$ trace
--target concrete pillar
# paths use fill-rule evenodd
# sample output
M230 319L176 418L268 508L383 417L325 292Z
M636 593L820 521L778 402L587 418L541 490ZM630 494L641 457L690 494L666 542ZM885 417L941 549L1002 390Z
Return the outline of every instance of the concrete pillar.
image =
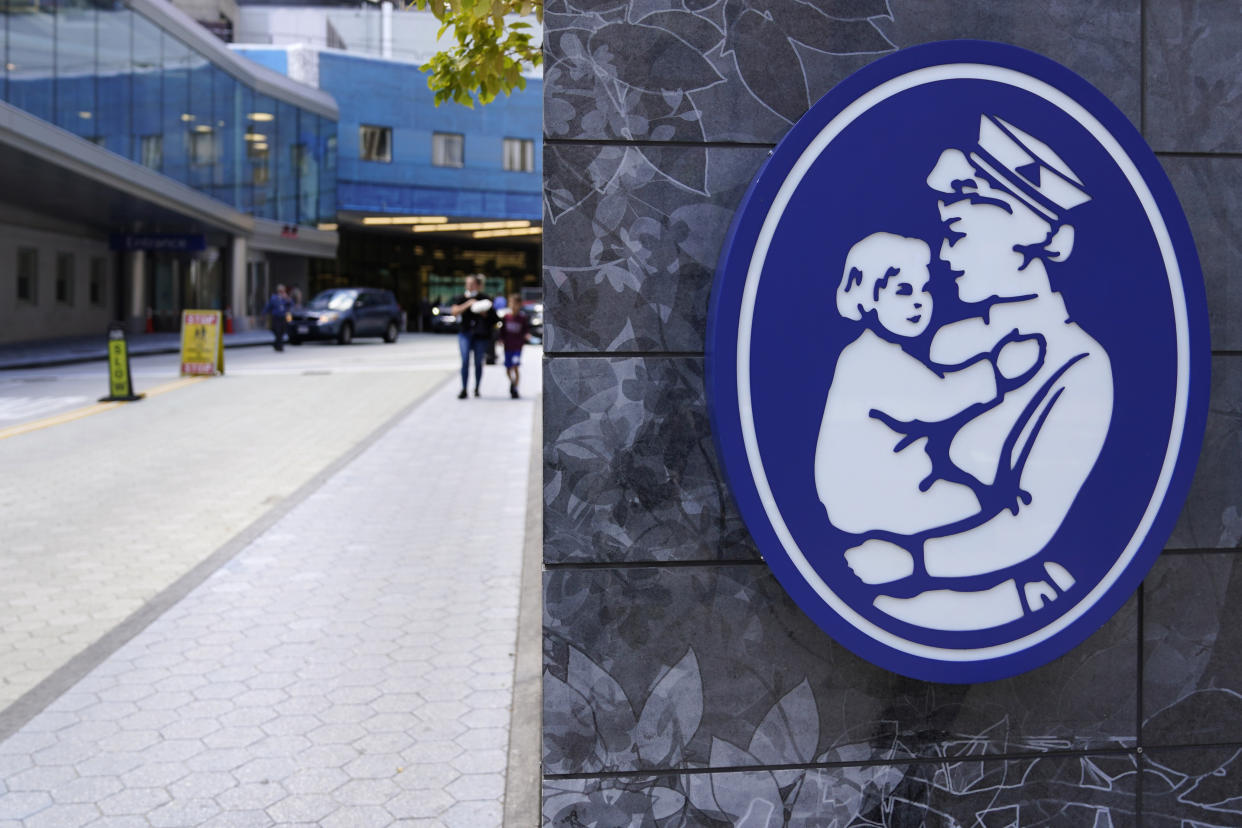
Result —
M129 300L127 311L128 321L128 329L131 334L139 334L145 331L148 294L146 279L146 256L144 251L137 250L124 253L124 278L127 284L127 293Z
M233 236L229 247L228 258L228 274L229 282L228 301L233 315L234 329L239 332L250 328L249 320L246 315L247 277L247 239L243 236Z

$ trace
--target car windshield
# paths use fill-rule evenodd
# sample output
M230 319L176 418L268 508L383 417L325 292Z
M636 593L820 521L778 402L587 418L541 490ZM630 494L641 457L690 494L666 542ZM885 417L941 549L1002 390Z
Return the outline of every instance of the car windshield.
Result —
M308 307L314 309L346 310L351 308L357 295L357 291L349 290L330 290L321 292L313 298Z

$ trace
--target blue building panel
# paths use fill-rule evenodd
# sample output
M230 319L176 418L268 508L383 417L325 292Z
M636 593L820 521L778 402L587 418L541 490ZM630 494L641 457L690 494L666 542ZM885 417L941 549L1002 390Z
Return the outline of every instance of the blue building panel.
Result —
M347 211L420 215L475 216L502 219L529 219L533 216L538 217L541 206L541 195L502 191L466 191L450 188L408 187L378 185L365 182L352 182L341 180L338 185L338 208Z
M249 48L239 51L252 61L267 68L288 76L288 52L283 49L268 49Z
M436 107L424 74L416 65L327 51L319 53L319 86L338 101L340 112L338 143L338 209L373 214L440 214L457 217L539 220L541 216L542 80L528 79L527 88L473 109L450 103ZM391 161L362 160L359 129L364 125L391 128ZM463 167L436 166L433 162L434 133L454 133L463 136ZM533 168L529 171L504 170L504 139L530 140L533 144ZM286 52L262 47L238 50L254 61L279 71L288 71Z

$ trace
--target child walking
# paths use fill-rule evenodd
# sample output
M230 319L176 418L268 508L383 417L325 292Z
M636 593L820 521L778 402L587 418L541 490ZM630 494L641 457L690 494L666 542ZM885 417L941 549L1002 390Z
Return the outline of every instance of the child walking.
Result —
M530 337L530 319L522 310L520 295L515 293L510 295L508 299L509 312L504 318L501 331L501 337L504 349L504 363L510 382L510 396L515 399L519 397L518 386L520 378L521 350Z

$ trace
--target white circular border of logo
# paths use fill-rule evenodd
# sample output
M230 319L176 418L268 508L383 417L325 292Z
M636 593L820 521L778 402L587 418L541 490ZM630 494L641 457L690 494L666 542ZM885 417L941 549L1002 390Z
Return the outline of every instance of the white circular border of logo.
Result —
M938 661L975 662L1018 654L1065 630L1096 604L1126 570L1151 528L1170 485L1179 456L1189 403L1190 379L1190 333L1186 298L1173 241L1154 197L1134 162L1113 135L1084 107L1058 88L1017 70L988 64L950 63L913 70L882 83L850 103L830 121L808 145L783 182L763 222L747 271L738 326L736 379L743 441L754 484L769 523L803 579L833 611L863 634L884 645L909 655ZM834 139L860 115L891 96L922 85L947 80L985 80L1012 86L1047 100L1085 128L1117 164L1139 200L1153 230L1169 282L1177 348L1176 394L1170 433L1163 462L1149 504L1125 548L1108 572L1082 600L1047 626L1011 642L973 649L948 649L906 640L862 617L831 590L803 555L787 526L774 499L759 452L751 405L750 380L751 327L757 290L773 235L791 198L812 164Z

